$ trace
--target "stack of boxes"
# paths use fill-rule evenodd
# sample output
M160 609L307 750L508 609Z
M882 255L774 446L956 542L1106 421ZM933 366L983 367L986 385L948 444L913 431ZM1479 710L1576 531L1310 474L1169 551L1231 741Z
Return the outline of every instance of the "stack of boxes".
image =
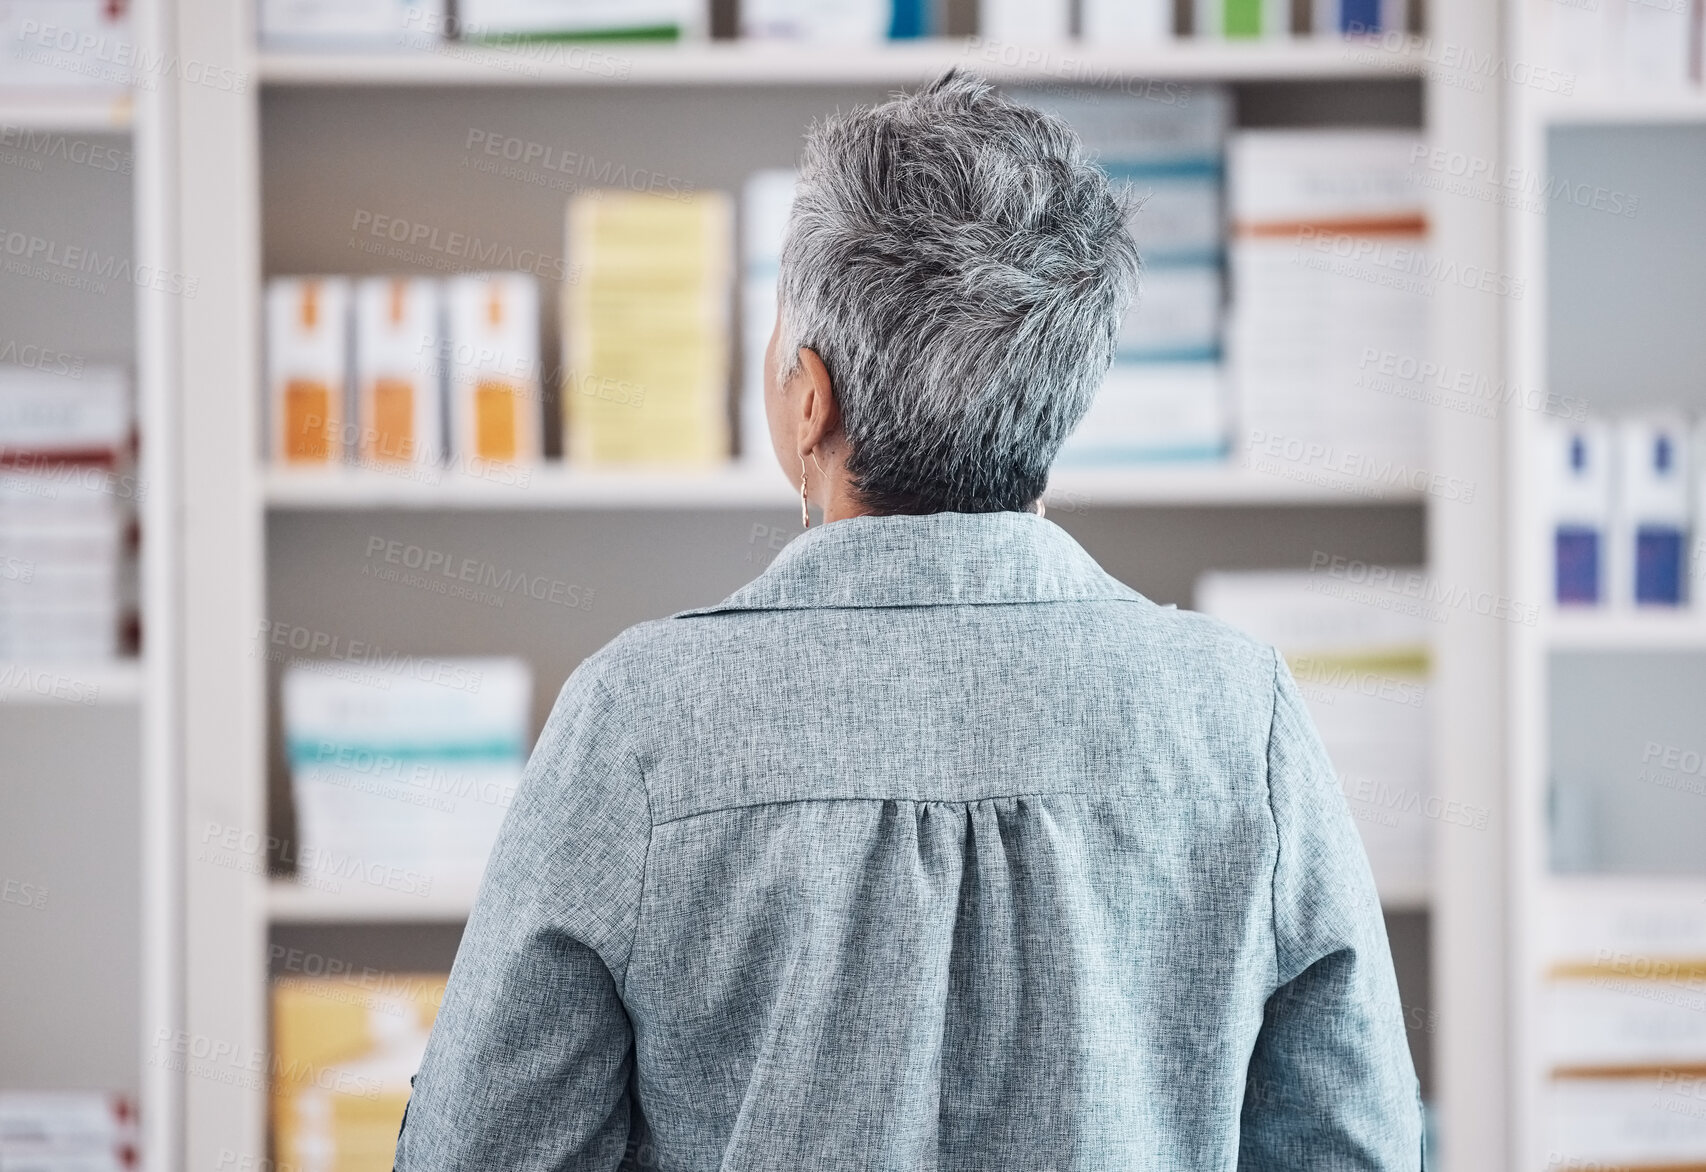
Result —
M136 639L136 506L144 490L134 468L135 442L129 378L121 368L78 365L73 373L29 367L0 367L0 661L81 662L112 660L134 650Z
M377 659L294 662L286 669L282 686L283 721L297 821L298 852L294 861L298 882L337 892L356 886L378 895L384 890L425 898L441 889L468 890L476 884L520 780L530 746L531 671L516 659Z
M446 978L440 974L395 974L373 981L294 977L276 978L272 994L271 1106L276 1167L301 1172L387 1172L392 1168L396 1142L414 1076L424 1055L430 1031L444 997Z
M1162 459L1217 459L1226 453L1228 403L1222 364L1224 230L1220 199L1222 159L1231 106L1227 92L1203 87L1175 105L1127 97L1047 99L1038 103L1073 124L1113 179L1137 200L1130 225L1144 263L1137 300L1122 327L1116 361L1089 413L1060 453L1061 464L1116 464Z
M1281 453L1275 474L1310 479L1347 472L1374 480L1370 487L1412 483L1426 475L1427 399L1416 377L1376 383L1365 375L1370 357L1411 373L1422 368L1429 352L1425 198L1410 168L1421 141L1414 133L1379 131L1262 131L1245 131L1233 137L1229 157L1233 290L1230 356L1243 449L1265 470L1267 453Z
M50 1092L0 1091L0 1170L14 1172L132 1172L140 1166L135 1108L127 1097L115 1094L71 1091Z
M1196 587L1196 607L1279 649L1285 657L1337 773L1337 783L1365 845L1381 898L1400 903L1423 902L1429 889L1434 824L1486 830L1491 812L1435 800L1431 781L1428 695L1431 627L1449 617L1427 602L1426 573L1420 568L1377 567L1316 552L1310 571L1220 572L1204 575Z
M442 282L425 278L379 277L354 281L340 277L281 277L269 282L267 378L272 461L289 468L333 468L347 464L432 478L445 465L470 474L537 462L542 453L537 284L525 273L466 274Z

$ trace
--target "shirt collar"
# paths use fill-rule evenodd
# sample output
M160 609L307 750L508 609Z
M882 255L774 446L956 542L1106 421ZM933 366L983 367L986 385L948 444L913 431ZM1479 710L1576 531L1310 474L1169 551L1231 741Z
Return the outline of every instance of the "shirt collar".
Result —
M678 618L737 611L826 608L858 608L1051 602L1102 599L1144 601L1140 594L1111 577L1059 526L1032 513L997 512L849 518L808 530L788 544L760 576L717 605L680 612Z

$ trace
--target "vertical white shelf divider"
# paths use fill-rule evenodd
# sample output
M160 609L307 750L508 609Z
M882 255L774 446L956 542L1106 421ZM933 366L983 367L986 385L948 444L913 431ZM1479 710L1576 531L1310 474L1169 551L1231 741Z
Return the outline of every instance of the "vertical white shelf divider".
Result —
M1433 999L1440 1018L1433 1061L1440 1126L1438 1164L1454 1172L1505 1172L1510 1168L1509 1059L1505 972L1509 925L1505 830L1516 820L1506 789L1502 708L1505 653L1501 622L1461 614L1435 632L1434 783L1441 797L1494 811L1486 832L1441 825L1435 835L1432 937ZM1432 411L1430 439L1434 471L1478 485L1475 503L1443 502L1428 510L1429 571L1447 587L1510 596L1503 556L1504 435L1510 419L1482 419L1461 411ZM1430 143L1454 157L1501 159L1504 86L1492 75L1479 86L1461 85L1462 68L1443 70L1425 86ZM1440 368L1495 380L1504 367L1504 324L1490 294L1441 281L1434 299L1431 348ZM1495 204L1436 189L1430 205L1430 246L1443 261L1499 267L1504 261L1503 220ZM1483 0L1436 0L1428 9L1427 57L1433 61L1443 48L1497 62L1506 49L1500 6Z
M182 1082L182 1168L266 1167L265 847L243 854L237 867L197 859L227 831L266 841L264 667L255 651L263 598L263 557L254 382L259 369L260 209L254 4L240 0L177 0L174 49L199 79L223 69L243 84L225 88L181 80L176 87L179 157L174 207L180 270L198 280L197 296L183 300L174 442L184 539L176 576L180 613L182 806L177 818L183 874L182 1028L190 1047L215 1047L237 1056L238 1072L261 1062L251 1079L187 1076Z
M135 362L140 446L140 482L147 487L139 508L142 538L139 575L143 612L140 675L140 856L141 1058L139 1110L143 1167L154 1172L184 1167L182 1137L182 1077L159 1059L159 1039L173 1036L182 1025L182 842L178 780L180 759L177 654L179 630L177 487L171 471L177 466L176 357L180 319L175 297L142 288L136 298L137 353ZM180 265L174 211L178 177L174 114L175 88L156 76L131 98L135 251L137 263L156 271L172 271ZM171 0L155 0L137 5L133 17L139 60L166 60L174 47Z

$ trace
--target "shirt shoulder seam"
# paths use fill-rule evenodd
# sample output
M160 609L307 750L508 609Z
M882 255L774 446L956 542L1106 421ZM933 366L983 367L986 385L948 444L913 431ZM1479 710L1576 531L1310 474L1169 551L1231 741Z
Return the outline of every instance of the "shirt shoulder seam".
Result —
M1247 804L1235 798L1171 795L1144 795L1102 790L1035 790L984 795L972 798L924 797L894 794L880 795L819 795L735 802L672 816L653 822L654 828L717 814L749 809L806 804L904 802L917 805L969 805L976 802L1009 800L1023 798L1076 797L1103 797L1141 799L1152 797L1164 801L1238 806Z

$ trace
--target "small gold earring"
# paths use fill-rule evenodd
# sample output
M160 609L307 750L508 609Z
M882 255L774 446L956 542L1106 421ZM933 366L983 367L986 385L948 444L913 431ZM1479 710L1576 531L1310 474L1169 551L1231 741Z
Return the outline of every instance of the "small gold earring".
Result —
M807 474L804 456L801 459L802 471L800 492L802 524L803 528L809 530L810 526L810 519L807 492Z

